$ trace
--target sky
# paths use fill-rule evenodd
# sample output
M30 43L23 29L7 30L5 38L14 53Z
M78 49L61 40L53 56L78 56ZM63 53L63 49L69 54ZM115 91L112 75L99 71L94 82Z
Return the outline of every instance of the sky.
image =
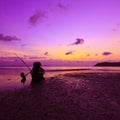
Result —
M83 62L87 64L96 62L107 61L120 61L120 48L119 50L120 42L120 9L119 4L120 6L120 0L0 0L0 64L7 64L14 63L18 64L20 62L15 54L16 54L24 60L28 62L29 61L41 61L47 64L53 63L54 64L58 64L70 62L70 64L79 64L83 63Z

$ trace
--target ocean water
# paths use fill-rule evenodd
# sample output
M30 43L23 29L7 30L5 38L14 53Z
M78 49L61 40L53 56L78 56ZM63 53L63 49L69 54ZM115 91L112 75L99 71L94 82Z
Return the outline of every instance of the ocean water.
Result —
M21 87L23 87L23 83L22 85L21 80L20 73L22 72L27 73L30 71L25 67L0 67L0 91L2 90L6 90L15 89ZM55 77L56 75L68 73L78 72L82 73L85 72L83 73L92 72L119 72L120 74L120 67L73 67L69 66L65 67L67 66L61 67L62 66L52 67L51 66L47 67L46 66L42 68L46 69L44 70L46 71L44 76L45 78L46 79L51 77ZM29 73L26 78L27 78L26 82L25 83L26 86L30 84L31 80L31 76Z

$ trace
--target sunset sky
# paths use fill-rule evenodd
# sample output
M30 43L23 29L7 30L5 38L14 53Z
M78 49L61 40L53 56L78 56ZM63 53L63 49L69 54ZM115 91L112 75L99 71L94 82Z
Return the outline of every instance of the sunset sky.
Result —
M0 0L0 64L7 62L15 62L16 58L15 53L22 58L27 61L35 61L39 60L44 61L71 61L77 62L82 61L86 62L96 61L100 62L101 61L120 61L120 0Z

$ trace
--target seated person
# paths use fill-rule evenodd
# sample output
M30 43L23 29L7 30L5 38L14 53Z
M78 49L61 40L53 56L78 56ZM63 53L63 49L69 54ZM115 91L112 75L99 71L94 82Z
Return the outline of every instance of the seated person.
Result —
M45 70L41 67L41 63L39 62L34 62L33 65L33 67L31 71L32 78L32 82L36 82L39 81L44 80L44 76Z

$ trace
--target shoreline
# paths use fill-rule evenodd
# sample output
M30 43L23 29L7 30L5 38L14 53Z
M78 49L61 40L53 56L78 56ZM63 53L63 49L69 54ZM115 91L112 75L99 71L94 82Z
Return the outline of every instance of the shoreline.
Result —
M68 73L61 75L60 75L46 79L43 83L39 84L31 85L16 89L8 93L2 92L4 93L1 93L0 102L0 119L3 120L11 120L9 119L16 120L27 120L25 119L34 120L68 120L89 120L119 120L120 118L120 89L119 91L120 85L120 74L118 73L106 73L108 72L102 73L81 73L76 72L78 73L73 72L75 73Z

